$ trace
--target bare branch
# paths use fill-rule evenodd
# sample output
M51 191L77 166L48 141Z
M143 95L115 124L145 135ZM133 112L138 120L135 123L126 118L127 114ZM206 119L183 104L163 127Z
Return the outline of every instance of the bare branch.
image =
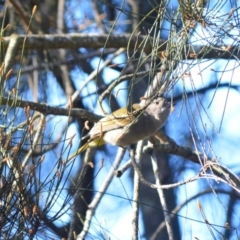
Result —
M25 44L25 49L57 49L61 48L66 49L71 49L88 48L95 49L102 48L103 45L106 48L126 48L133 49L142 48L144 43L144 51L151 54L152 48L151 44L152 40L149 36L140 35L122 34L111 35L105 34L79 34L75 33L73 34L56 34L52 35L48 34L42 35L31 35L27 37ZM185 45L183 53L183 58L188 59L214 58L231 59L231 58L236 59L240 58L239 48L235 47L231 49L227 50L215 45L210 46L202 45ZM19 48L21 49L23 45L24 39L27 35L14 35L14 37L19 44ZM160 40L158 50L158 52L165 51L167 43L163 40ZM4 43L8 46L13 35L9 37L4 37Z
M69 109L71 108L62 108L50 106L46 104L36 103L30 101L20 100L10 99L6 98L2 98L1 101L1 105L9 105L13 107L20 107L25 108L23 107L28 107L32 110L34 110L42 113L46 115L51 115L49 114L55 115L70 116L78 118L82 118L87 119L93 122L94 122L98 121L101 117L88 111L84 109L79 109L75 108Z

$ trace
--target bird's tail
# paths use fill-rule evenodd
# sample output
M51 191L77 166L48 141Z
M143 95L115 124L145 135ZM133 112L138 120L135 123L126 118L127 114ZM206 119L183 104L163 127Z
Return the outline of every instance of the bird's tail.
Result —
M86 150L89 146L89 142L86 143L77 150L76 152L69 156L67 160L65 161L68 162L73 159L80 154Z
M105 144L104 140L101 138L98 138L90 140L87 142L82 146L66 160L66 162L68 162L73 159L77 156L83 152L88 148L91 148L103 145L104 144Z

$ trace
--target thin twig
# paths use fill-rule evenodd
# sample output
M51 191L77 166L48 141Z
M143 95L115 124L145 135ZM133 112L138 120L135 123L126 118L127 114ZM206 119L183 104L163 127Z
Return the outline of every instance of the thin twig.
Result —
M94 215L96 209L106 191L114 176L114 172L117 168L119 165L125 153L125 149L121 148L119 148L118 152L115 159L112 167L109 173L104 182L100 188L98 192L92 201L89 205L86 215L82 232L77 236L77 240L80 240L85 239L86 236L90 227L90 223L92 218Z
M153 155L152 154L151 158L153 170L156 182L156 184L158 187L157 189L160 200L163 210L164 217L167 229L169 240L174 240L173 227L172 229L171 219L167 205L164 194L163 189L161 189L161 184L159 166L158 159Z
M125 171L131 167L132 167L131 159L129 159L121 168L115 171L115 176L117 177L121 177Z
M183 181L171 184L164 185L158 186L155 184L148 182L143 176L136 162L134 154L134 150L132 149L130 149L130 154L131 162L133 166L134 169L139 176L140 181L144 184L151 188L155 189L159 188L163 189L167 189L172 188L183 185L187 183L192 182L198 179L199 179L199 174L198 174L195 176Z
M32 145L31 146L31 150L30 148L22 163L22 168L24 169L26 166L30 157L31 157L34 150L37 144L42 133L42 130L45 123L45 116L42 114L40 114L40 120L37 127L34 138ZM31 126L33 123L32 121Z
M139 176L135 171L134 173L134 177L133 196L133 203L132 222L132 240L136 240L138 239L139 223L139 194L140 188L139 190L140 184L140 180ZM137 144L136 153L136 158L140 166L140 162L142 153L143 144L145 142L142 140Z
M80 93L92 79L98 75L107 65L111 63L113 59L125 51L125 49L124 48L120 48L115 53L114 52L110 58L109 58L90 74L89 75L85 80L81 87L77 90L76 90L72 96L72 101L73 101L78 97ZM67 105L64 107L68 107L68 103Z

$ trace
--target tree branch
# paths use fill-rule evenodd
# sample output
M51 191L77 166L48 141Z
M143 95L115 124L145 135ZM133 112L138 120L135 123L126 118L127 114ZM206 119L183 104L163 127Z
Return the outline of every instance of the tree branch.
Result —
M98 120L102 117L84 109L76 108L63 108L50 106L46 104L38 103L17 99L10 99L4 97L0 99L1 105L5 105L13 107L19 107L23 108L28 107L32 110L37 111L44 114L45 115L51 115L49 114L56 115L69 116L77 118L82 118L87 119L93 122L99 121Z
M8 46L12 37L17 38L17 42L19 43L19 47L21 50L25 37L26 41L24 47L26 49L57 49L61 48L66 49L72 49L85 48L98 49L103 47L108 48L124 48L133 49L144 48L143 50L148 53L152 53L152 44L153 39L148 36L141 35L121 34L112 35L106 34L79 34L75 33L73 34L55 34L35 35L33 34L26 37L26 35L16 35L8 37L4 37L4 43ZM227 59L240 59L240 49L236 47L222 49L221 46L211 45L193 45L190 43L184 47L182 54L184 59L193 59L210 58L214 59L218 58ZM161 39L159 42L158 52L164 51L166 50L167 42Z

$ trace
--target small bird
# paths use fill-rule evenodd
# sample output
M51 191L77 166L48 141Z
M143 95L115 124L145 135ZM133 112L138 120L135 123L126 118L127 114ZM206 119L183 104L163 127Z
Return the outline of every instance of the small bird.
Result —
M88 134L83 137L82 140L87 139L88 137L88 141L82 146L73 154L67 159L69 160L73 158L84 151L88 148L96 147L104 144L108 143L122 147L125 147L136 143L140 140L147 138L155 134L165 123L171 111L171 103L164 98L160 97L156 97L155 99L147 99L142 100L139 104L133 104L130 112L126 107L119 109L99 120L93 127Z

